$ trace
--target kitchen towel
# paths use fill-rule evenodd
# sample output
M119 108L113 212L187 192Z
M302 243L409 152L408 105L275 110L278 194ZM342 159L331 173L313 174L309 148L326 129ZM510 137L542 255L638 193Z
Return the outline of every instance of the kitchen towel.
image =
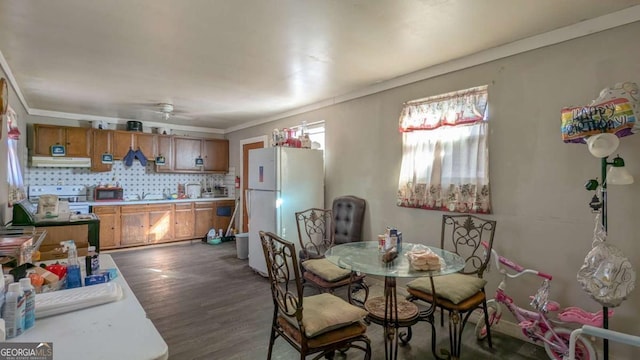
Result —
M138 159L143 166L146 166L148 161L146 157L140 149L139 149L135 151L135 158Z
M128 152L123 159L125 166L132 166L133 162L134 159L136 155L134 151L131 149L130 148Z

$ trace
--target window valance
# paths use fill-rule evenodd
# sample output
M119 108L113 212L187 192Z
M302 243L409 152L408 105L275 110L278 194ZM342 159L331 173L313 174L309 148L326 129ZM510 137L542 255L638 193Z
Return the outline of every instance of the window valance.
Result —
M487 91L488 85L476 87L411 101L405 103L399 119L399 132L409 132L417 130L432 130L444 126L450 125L472 124L484 121L486 113L488 92Z

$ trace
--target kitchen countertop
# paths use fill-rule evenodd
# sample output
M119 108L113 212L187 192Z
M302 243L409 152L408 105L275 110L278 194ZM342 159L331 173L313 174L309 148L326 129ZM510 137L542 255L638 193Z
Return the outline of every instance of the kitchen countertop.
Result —
M197 198L179 199L147 200L143 200L109 201L100 201L88 202L90 206L105 206L128 205L143 205L152 204L175 203L204 202L229 201L234 201L234 197L221 197L217 198Z

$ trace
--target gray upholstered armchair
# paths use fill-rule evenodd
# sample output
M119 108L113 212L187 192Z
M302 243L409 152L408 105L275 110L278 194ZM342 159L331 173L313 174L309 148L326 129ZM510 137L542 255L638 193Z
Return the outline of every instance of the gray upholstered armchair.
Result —
M364 199L350 195L346 195L335 198L332 205L334 232L334 244L340 244L350 242L358 242L362 240L362 232L366 203Z

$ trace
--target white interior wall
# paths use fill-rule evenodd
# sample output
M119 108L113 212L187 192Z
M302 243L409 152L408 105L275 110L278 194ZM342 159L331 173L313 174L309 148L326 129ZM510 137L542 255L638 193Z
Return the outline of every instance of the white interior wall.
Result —
M640 21L628 25L462 70L229 134L231 165L239 167L240 140L271 133L272 129L321 120L326 120L325 205L330 206L332 199L342 194L353 194L367 199L365 238L371 238L390 224L403 230L405 241L437 245L442 212L397 207L395 203L401 156L401 136L397 130L398 117L404 101L485 84L489 84L490 138L490 176L494 214L489 216L497 221L495 247L500 253L526 266L553 274L552 297L565 306L574 305L596 312L600 305L589 298L576 281L576 274L591 246L594 217L588 205L593 194L582 187L587 179L600 176L600 161L589 154L585 145L562 143L560 132L560 112L562 107L587 104L597 97L601 89L625 81L640 83ZM640 168L639 164L640 136L622 138L619 151L637 182L631 186L609 187L609 242L618 247L628 256L637 272L640 268L640 234L634 215L640 211ZM639 295L637 290L616 311L609 328L638 335L640 319ZM531 278L509 283L517 302L528 308L528 296L534 293L541 281ZM633 359L638 355L637 349L611 343L612 359ZM494 271L488 275L488 292L493 293L500 279Z

